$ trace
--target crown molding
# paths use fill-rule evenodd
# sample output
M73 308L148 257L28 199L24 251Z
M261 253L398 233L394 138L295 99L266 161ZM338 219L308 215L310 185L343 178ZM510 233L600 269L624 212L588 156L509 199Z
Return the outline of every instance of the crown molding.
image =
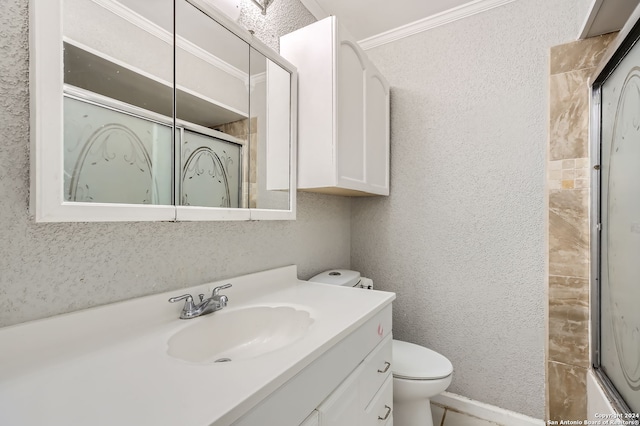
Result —
M302 3L317 20L320 20L330 16L319 3L315 0L301 0Z
M380 46L425 31L462 19L475 15L512 2L516 0L475 0L462 5L399 27L359 41L360 46L365 50ZM314 0L304 0L308 2Z

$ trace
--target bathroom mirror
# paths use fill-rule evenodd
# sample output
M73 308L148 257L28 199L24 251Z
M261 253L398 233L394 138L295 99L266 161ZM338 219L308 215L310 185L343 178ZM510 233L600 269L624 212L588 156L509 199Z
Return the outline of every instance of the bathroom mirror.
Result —
M224 208L247 208L248 144L248 124L250 96L249 87L249 44L225 28L186 0L176 0L175 28L176 36L176 66L175 70L176 94L176 151L180 161L176 175L177 187L177 205ZM193 102L193 96L199 100L198 105Z
M289 129L291 125L288 114L290 93L289 73L253 47L250 50L250 88L251 92L250 115L250 136L249 143L251 164L249 182L249 207L264 209L289 209L289 175L291 169L289 151L290 142Z
M127 8L131 17L143 19L166 39L150 36L148 32L114 12L113 8L118 4L123 12L127 6L144 6L145 2L126 0L111 4L111 10L92 0L63 0L62 7L63 96L64 202L173 205L172 188L173 68L173 48L164 41L170 37L173 22L173 0L159 0L148 10Z
M295 156L296 68L202 0L31 0L31 14L32 154L32 211L37 221L103 221L295 219Z

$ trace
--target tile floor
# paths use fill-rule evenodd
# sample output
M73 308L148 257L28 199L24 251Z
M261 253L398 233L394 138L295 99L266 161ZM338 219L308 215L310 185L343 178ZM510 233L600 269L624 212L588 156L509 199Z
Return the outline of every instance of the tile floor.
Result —
M435 404L431 404L433 420L434 426L504 426L492 422L447 409L441 406Z

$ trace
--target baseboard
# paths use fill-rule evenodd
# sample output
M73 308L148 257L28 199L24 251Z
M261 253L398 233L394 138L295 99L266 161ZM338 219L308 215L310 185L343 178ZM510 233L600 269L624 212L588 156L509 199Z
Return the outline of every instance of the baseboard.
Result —
M541 426L546 424L542 419L536 419L525 415L474 400L455 394L448 392L445 392L432 398L431 402L449 409L473 416L488 421L503 425L514 426Z

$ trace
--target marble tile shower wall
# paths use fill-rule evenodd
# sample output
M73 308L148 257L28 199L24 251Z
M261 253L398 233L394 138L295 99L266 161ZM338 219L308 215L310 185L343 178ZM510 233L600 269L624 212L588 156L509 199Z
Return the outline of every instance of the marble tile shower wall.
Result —
M547 173L549 213L549 283L547 372L547 419L552 420L582 420L586 418L586 374L590 364L589 349L589 206L590 181L588 129L589 121L589 79L603 56L607 46L615 39L615 33L552 47L550 54L550 128Z
M257 117L252 117L251 120L245 119L219 125L213 128L214 129L246 141L248 135L249 147L248 151L243 151L243 170L249 170L249 176L243 179L242 198L244 201L248 198L249 208L257 208L257 197L258 189L256 173L258 167L256 162L257 156L258 133Z

